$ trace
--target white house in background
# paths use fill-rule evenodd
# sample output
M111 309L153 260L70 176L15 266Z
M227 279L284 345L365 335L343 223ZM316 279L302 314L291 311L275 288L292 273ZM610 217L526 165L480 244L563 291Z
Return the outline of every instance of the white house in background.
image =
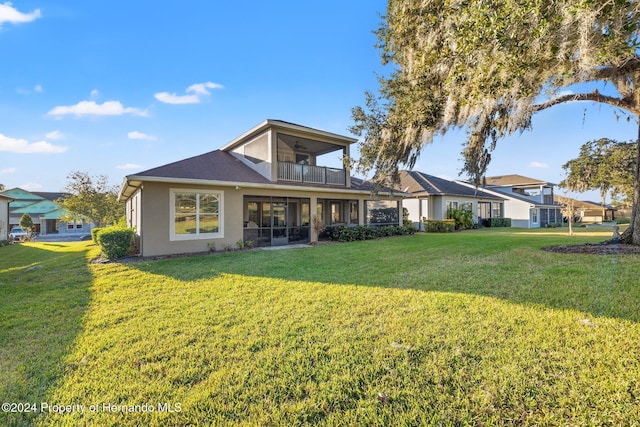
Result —
M511 218L512 227L529 228L535 228L546 227L550 224L563 222L562 206L554 201L554 188L556 184L515 174L510 175L485 177L486 182L484 191L497 196L505 198L504 207L504 217ZM463 184L472 187L468 182Z
M400 171L400 190L407 194L403 201L403 208L407 209L410 219L419 230L424 231L423 219L442 220L447 218L448 208L458 209L466 205L474 214L474 221L477 222L494 217L503 217L505 198L479 189L416 171Z
M0 241L8 240L9 228L9 203L15 199L5 194L0 193Z

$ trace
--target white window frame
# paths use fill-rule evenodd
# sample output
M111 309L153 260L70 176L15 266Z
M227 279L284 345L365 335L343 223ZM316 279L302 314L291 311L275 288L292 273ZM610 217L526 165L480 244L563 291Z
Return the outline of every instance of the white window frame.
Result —
M192 240L215 239L224 238L224 191L220 190L207 190L199 189L177 188L170 188L170 195L169 218L170 223L169 225L170 241L187 241ZM198 202L199 204L200 195L214 195L218 197L218 232L214 233L201 233L197 229L195 234L175 234L175 197L177 193L194 193L198 195Z
M538 220L539 213L537 208L532 208L532 212L531 210L532 216L532 223L534 224L538 224Z

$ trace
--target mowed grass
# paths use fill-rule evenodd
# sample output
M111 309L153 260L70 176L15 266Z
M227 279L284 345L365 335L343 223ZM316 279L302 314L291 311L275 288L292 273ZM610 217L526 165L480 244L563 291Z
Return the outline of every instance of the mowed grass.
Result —
M504 229L445 234L430 234L275 251L250 251L123 264L87 265L86 259L98 253L88 242L55 247L33 244L0 248L0 394L2 400L85 406L85 412L58 414L47 411L25 414L0 414L0 424L92 425L638 425L640 414L640 257L629 255L569 255L540 251L541 246L602 241L611 231L582 230L570 239L565 230L531 231ZM37 263L43 267L25 271Z

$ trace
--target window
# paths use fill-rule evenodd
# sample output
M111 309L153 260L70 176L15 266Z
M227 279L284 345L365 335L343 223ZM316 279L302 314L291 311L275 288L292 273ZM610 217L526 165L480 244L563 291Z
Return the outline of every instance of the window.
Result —
M478 202L478 217L481 218L486 219L491 217L491 203L489 202Z
M81 220L69 220L71 221L67 222L67 230L82 229L83 227L83 221Z
M532 214L532 223L538 223L538 212L537 208L534 208L531 210Z
M399 219L398 202L394 201L366 201L366 213L368 224L373 225L399 225Z
M350 201L349 204L350 215L349 220L350 220L350 224L358 224L358 202L356 201Z
M496 202L492 202L492 217L497 218L501 218L502 216L502 203Z
M330 204L331 220L331 224L342 223L344 223L342 216L341 202L336 202L338 201L333 202L333 200Z
M452 211L457 210L459 206L457 201L447 201L446 204L446 218L449 219L453 218L453 216Z
M197 190L193 191L187 190L171 190L171 211L170 240L186 240L212 238L218 238L223 237L222 224L222 202L223 192L217 192Z

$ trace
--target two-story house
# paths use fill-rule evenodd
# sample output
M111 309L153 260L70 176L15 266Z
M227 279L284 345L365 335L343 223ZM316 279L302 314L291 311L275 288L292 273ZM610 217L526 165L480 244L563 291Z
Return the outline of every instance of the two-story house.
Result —
M332 167L321 166L328 156L346 158L350 153L350 147L357 139L278 120L266 120L233 140L220 149L125 177L120 192L120 199L126 202L127 223L136 229L141 256L149 256L206 251L212 244L218 249L244 241L252 241L255 246L272 246L316 242L323 228L332 226L402 224L401 195L382 191L373 197L369 183L350 176L348 166Z
M513 227L530 228L536 228L545 227L550 224L563 222L562 206L554 201L554 188L556 184L515 174L509 175L486 177L484 191L491 193L504 198L504 217L511 218Z

